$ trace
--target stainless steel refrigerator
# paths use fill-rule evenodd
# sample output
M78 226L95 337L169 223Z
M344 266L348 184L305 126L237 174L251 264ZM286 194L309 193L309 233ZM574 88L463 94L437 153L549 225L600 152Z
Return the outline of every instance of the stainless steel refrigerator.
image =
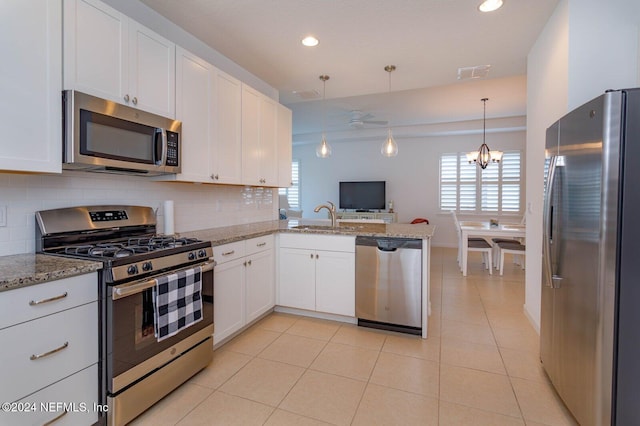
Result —
M541 361L554 387L580 425L640 425L640 195L640 89L610 91L567 114L547 129L544 215L543 268L541 327Z

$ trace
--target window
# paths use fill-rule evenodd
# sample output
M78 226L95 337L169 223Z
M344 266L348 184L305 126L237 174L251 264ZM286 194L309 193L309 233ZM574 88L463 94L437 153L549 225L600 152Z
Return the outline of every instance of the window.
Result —
M493 163L483 170L474 163L469 164L464 153L446 153L441 155L440 162L440 211L447 211L452 210L465 213L477 213L516 214L521 212L521 151L507 151L499 164Z
M299 172L300 164L299 160L295 159L292 162L292 186L288 188L279 188L279 195L286 195L290 208L294 210L301 210L300 189L300 177Z

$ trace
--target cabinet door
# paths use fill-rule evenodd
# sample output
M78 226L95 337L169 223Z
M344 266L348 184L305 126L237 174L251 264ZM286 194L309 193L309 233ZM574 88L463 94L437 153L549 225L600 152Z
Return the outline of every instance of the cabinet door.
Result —
M355 317L355 253L323 251L317 251L318 257L316 261L316 304L315 308L317 311L337 314Z
M247 257L246 276L246 322L248 323L254 320L274 307L275 303L274 255L273 250L266 250Z
M242 152L241 123L242 115L241 102L242 98L240 81L219 70L214 70L213 78L214 82L214 109L212 113L213 132L215 136L212 142L213 153L212 158L211 172L214 177L213 182L229 184L242 184Z
M62 49L60 35L62 21L60 0L45 1L30 0L2 2L0 17L0 39L4 40L2 44L2 60L0 64L0 114L3 132L3 141L0 153L0 170L8 170L38 172L61 172L61 97L61 57Z
M277 142L277 103L272 99L262 96L260 104L260 177L262 185L274 187L278 185Z
M128 71L129 67L128 46L128 17L97 0L64 0L64 89L73 89L120 103L125 103L124 97L128 92ZM23 20L22 24L30 23L30 20Z
M279 271L279 299L278 304L283 306L311 310L315 310L315 263L314 252L311 250L302 249L280 248Z
M170 118L175 118L175 44L134 21L130 19L129 24L129 88L130 104L141 109Z
M243 265L243 259L238 259L218 265L214 270L214 342L218 343L243 327L245 323L244 302L244 296L245 268Z
M260 145L260 106L262 94L248 86L242 84L242 182L247 185L262 185L260 181L261 177L260 164L261 160Z
M290 187L292 183L292 114L291 110L278 103L277 118L277 153L278 175L278 187Z
M211 109L210 85L212 81L210 77L212 67L204 61L181 48L178 48L176 66L176 118L182 122L182 131L181 135L182 141L181 151L182 161L182 172L176 179L194 182L212 182L209 173L210 147L211 137L210 133L211 127L209 121L212 114Z
M35 404L36 410L29 412L6 412L0 409L0 424L16 426L39 425L46 425L51 424L57 426L92 425L98 421L98 412L93 405L98 403L98 367L97 363L22 399L17 402L30 405ZM71 405L69 411L64 411L64 407L55 403L64 402L68 404L75 403L75 410ZM86 404L83 411L82 403Z

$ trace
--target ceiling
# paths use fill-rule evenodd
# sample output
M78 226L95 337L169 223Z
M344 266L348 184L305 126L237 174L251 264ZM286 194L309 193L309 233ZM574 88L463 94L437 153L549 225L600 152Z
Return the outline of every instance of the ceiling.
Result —
M481 0L160 0L140 0L278 90L281 102L291 108L294 114L294 142L322 130L322 113L326 114L327 132L349 132L372 128L386 129L385 124L348 123L352 119L367 114L366 119L387 122L394 127L482 118L482 97L488 97L487 117L506 117L526 114L526 56L559 0L504 0L504 6L495 12L481 13L476 9ZM457 68L491 64L488 76L482 79L457 81ZM300 40L309 33L321 40L318 46L310 48L301 45ZM326 84L326 102L322 102L322 83L318 77L327 73L331 78ZM390 76L383 68L392 63L398 67ZM315 95L315 99L302 99L295 91Z

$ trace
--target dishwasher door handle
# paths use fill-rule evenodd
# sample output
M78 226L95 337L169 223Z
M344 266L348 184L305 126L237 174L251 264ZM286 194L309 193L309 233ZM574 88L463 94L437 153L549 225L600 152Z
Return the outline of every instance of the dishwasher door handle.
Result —
M380 246L377 247L378 251L385 253L392 253L397 251L398 249L397 247L389 248L378 247Z

